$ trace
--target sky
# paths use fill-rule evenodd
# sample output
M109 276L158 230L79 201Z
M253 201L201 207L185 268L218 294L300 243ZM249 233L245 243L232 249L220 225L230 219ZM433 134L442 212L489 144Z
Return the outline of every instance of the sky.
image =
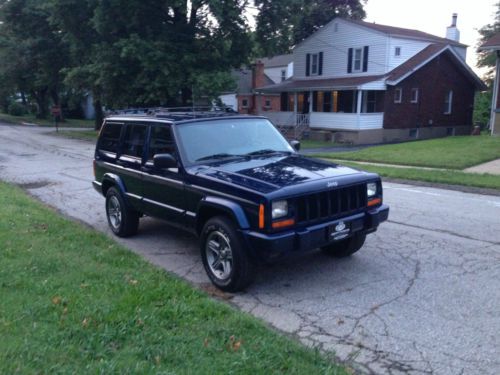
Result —
M435 35L444 37L446 33L446 27L450 25L453 12L458 14L457 26L460 32L460 42L469 45L467 52L467 62L480 76L485 72L476 67L477 58L475 52L479 37L477 30L494 20L495 5L499 0L373 0L368 0L365 6L365 10L367 14L365 21L387 25L420 30Z

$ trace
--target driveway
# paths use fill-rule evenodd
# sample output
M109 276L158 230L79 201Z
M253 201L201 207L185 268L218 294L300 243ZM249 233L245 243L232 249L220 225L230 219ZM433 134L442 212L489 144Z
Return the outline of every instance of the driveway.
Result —
M332 259L316 251L261 270L254 285L245 293L227 296L234 305L264 320L273 326L300 339L305 344L336 353L337 357L361 373L392 374L500 374L500 197L478 195L438 189L385 183L385 200L391 207L390 221L382 225L377 233L369 237L364 248L350 259ZM85 142L54 137L48 129L8 126L0 126L0 178L25 187L34 196L68 216L109 234L104 213L104 200L91 188L93 146ZM141 221L140 234L134 238L118 241L152 262L206 289L209 283L201 265L196 239L172 229L157 220L146 218Z

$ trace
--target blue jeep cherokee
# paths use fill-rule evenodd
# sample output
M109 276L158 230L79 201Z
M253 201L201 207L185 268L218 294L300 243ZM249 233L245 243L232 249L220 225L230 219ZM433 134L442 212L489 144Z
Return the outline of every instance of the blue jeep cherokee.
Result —
M367 234L374 232L382 221L387 220L389 208L382 203L382 185L378 175L299 155L300 144L296 141L289 143L266 118L212 113L159 113L141 116L119 115L107 118L100 133L94 159L95 189L106 198L106 213L110 228L118 236L130 236L137 232L140 216L147 215L163 219L172 225L185 229L199 236L202 261L209 278L219 288L226 291L238 291L249 285L254 275L254 265L259 261L273 260L288 253L320 248L327 253L337 257L349 256L361 248Z

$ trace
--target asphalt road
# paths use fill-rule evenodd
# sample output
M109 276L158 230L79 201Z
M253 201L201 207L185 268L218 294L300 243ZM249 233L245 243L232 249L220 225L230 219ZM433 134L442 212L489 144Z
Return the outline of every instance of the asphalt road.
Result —
M316 251L260 270L256 282L247 292L226 297L236 306L264 320L273 326L300 339L305 344L336 352L337 357L361 373L392 374L500 374L500 198L431 188L385 183L385 200L391 207L390 221L382 225L377 233L369 237L364 248L350 259L332 259ZM104 199L91 188L93 145L86 142L55 137L46 129L2 125L0 129L0 178L21 185L36 197L65 214L109 234L104 213ZM140 234L134 238L118 241L152 262L210 291L209 285L201 264L196 239L171 229L160 221L147 218L141 221Z

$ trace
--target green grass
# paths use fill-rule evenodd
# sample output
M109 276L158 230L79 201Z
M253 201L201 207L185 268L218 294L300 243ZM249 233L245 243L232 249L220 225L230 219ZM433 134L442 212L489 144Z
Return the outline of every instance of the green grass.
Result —
M346 374L345 370L332 364L329 359L269 329L260 321L225 304L214 300L180 280L153 266L100 233L63 218L14 187L0 182L0 374L77 373L248 374L331 374Z
M338 146L337 145L337 144L333 142L320 141L308 140L302 140L300 141L301 145L301 149L321 148L332 147Z
M95 142L97 139L98 133L99 135L98 131L92 130L63 130L65 131L54 132L53 135L55 135L69 138Z
M500 137L483 136L460 136L420 141L416 141L397 144L370 147L359 151L342 153L318 154L319 157L358 161L363 161L403 165L441 168L450 169L462 169L499 158L500 158Z
M472 187L485 188L500 190L500 175L467 173L454 170L426 170L415 168L410 168L390 167L339 161L343 164L371 172L375 172L384 177L416 181L421 181L433 183L437 183Z
M45 127L55 127L53 119L37 119L34 115L14 116L4 113L0 113L0 121L14 124L18 124L27 123L34 124ZM94 128L94 120L72 119L66 119L65 122L59 123L59 127L79 127Z

